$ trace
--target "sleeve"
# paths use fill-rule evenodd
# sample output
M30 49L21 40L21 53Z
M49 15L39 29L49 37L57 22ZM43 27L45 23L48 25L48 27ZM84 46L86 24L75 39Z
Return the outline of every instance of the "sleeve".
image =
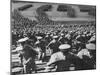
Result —
M83 54L84 55L89 57L90 59L91 56L88 50L85 50Z
M51 56L51 57L48 63L46 64L49 65L50 65L56 61L56 55L54 54L52 55Z
M84 57L82 57L83 55L83 51L81 50L82 51L78 52L77 56L81 59Z

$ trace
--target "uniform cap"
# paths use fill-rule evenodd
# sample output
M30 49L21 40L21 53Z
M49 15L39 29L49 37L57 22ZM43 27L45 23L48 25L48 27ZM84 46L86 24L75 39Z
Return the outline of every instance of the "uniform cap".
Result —
M63 50L64 49L69 49L71 46L68 44L63 44L59 46L59 49Z
M58 36L53 36L53 38L58 38Z
M37 36L37 39L42 39L42 37L41 36Z
M24 38L20 39L16 42L23 42L29 39L28 37L26 37Z
M89 43L90 44L86 44L86 48L91 50L95 50L96 48L95 44Z

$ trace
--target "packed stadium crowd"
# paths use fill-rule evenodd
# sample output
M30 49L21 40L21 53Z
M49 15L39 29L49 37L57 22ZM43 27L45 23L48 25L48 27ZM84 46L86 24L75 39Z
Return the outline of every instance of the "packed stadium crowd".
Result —
M45 10L46 12L46 9L42 9L40 7L37 11L38 11L38 21L33 21L28 19L21 15L19 10L14 10L12 17L12 33L11 31L12 37L12 42L11 46L12 50L12 55L14 54L18 54L19 62L20 66L23 67L23 70L17 71L15 68L15 64L12 65L12 73L18 72L19 73L37 73L40 71L38 70L43 70L46 72L51 72L55 71L58 72L62 71L79 70L84 70L95 69L96 67L96 36L95 23L77 24L70 24L72 25L65 23L52 21L47 18L47 16L42 10ZM41 64L45 63L45 67L39 68L36 61L40 61ZM46 6L50 8L52 7L48 6ZM46 20L42 20L44 19L44 16ZM19 67L17 64L16 66ZM39 10L41 9L41 11ZM41 17L41 21L40 19Z

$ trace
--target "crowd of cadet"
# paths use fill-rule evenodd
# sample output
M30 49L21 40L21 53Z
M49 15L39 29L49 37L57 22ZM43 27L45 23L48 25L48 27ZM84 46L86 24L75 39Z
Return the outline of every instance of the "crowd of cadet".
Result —
M16 32L12 32L12 46L16 47L15 48L12 52L18 52L19 54L20 59L21 63L25 68L24 73L32 73L34 71L35 73L39 72L37 70L37 66L35 61L41 61L41 63L46 62L46 66L45 69L48 73L48 71L52 71L52 68L55 69L53 70L58 72L61 71L79 70L83 70L94 69L96 68L96 46L95 48L96 42L96 37L95 30L88 28L88 30L84 28L80 30L73 30L69 31L65 30L54 30L42 32L38 30L36 31L38 32L29 33L17 34ZM74 68L71 68L72 67Z
M23 69L22 71L21 69L21 73L38 73L39 68L37 65L37 61L40 61L42 65L44 63L45 63L45 67L40 68L45 70L42 71L49 72L54 72L52 71L58 72L62 71L79 70L84 70L95 69L96 67L96 37L95 24L90 23L85 25L86 24L72 24L74 25L65 24L68 22L61 23L57 21L56 22L49 19L48 18L47 14L42 11L45 9L46 11L46 8L42 8L41 7L37 9L38 16L36 17L38 21L33 21L28 19L21 15L20 11L18 10L14 10L14 13L12 13L12 29L11 34L12 39L11 44L11 50L12 54L17 53L19 58L20 58L20 63ZM12 72L16 74L15 72L19 72L19 69L13 69L12 68ZM38 25L38 24L42 26L40 27L34 27ZM49 24L50 27L45 27ZM57 26L59 23L60 27ZM53 24L54 26L54 27L52 26ZM66 26L68 27L63 27ZM43 26L44 24L44 28ZM14 66L12 67L14 68ZM12 60L13 62L13 59Z

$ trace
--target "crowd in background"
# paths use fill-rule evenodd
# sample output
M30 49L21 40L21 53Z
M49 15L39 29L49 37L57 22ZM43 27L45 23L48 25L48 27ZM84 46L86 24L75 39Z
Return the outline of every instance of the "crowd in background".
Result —
M27 63L23 63L26 64L26 73L30 73L33 71L38 72L36 67L35 61L40 61L48 63L45 65L50 66L53 64L53 68L55 68L57 72L62 71L68 71L72 69L69 67L74 67L75 69L73 70L80 70L95 69L96 67L96 47L95 49L96 41L96 36L95 23L91 23L81 24L71 24L56 22L51 20L46 17L48 16L44 13L43 9L39 8L37 11L38 14L37 21L31 20L22 16L19 10L14 10L12 17L12 32L11 30L12 38L11 44L12 46L12 53L19 45L19 43L21 43L21 47L25 48L23 49L26 53L26 55L21 52L22 54L18 57L22 57L20 58L22 64L23 58L27 60L31 57ZM23 41L18 42L21 39L27 38L24 42L24 44ZM58 61L54 60L57 58L55 57L60 57L57 59ZM47 8L49 7L50 9L50 6L47 6ZM51 71L51 70L52 69L48 70ZM35 52L32 51L34 50ZM46 9L45 10L46 12ZM87 46L88 45L90 46ZM36 56L38 57L35 57Z

